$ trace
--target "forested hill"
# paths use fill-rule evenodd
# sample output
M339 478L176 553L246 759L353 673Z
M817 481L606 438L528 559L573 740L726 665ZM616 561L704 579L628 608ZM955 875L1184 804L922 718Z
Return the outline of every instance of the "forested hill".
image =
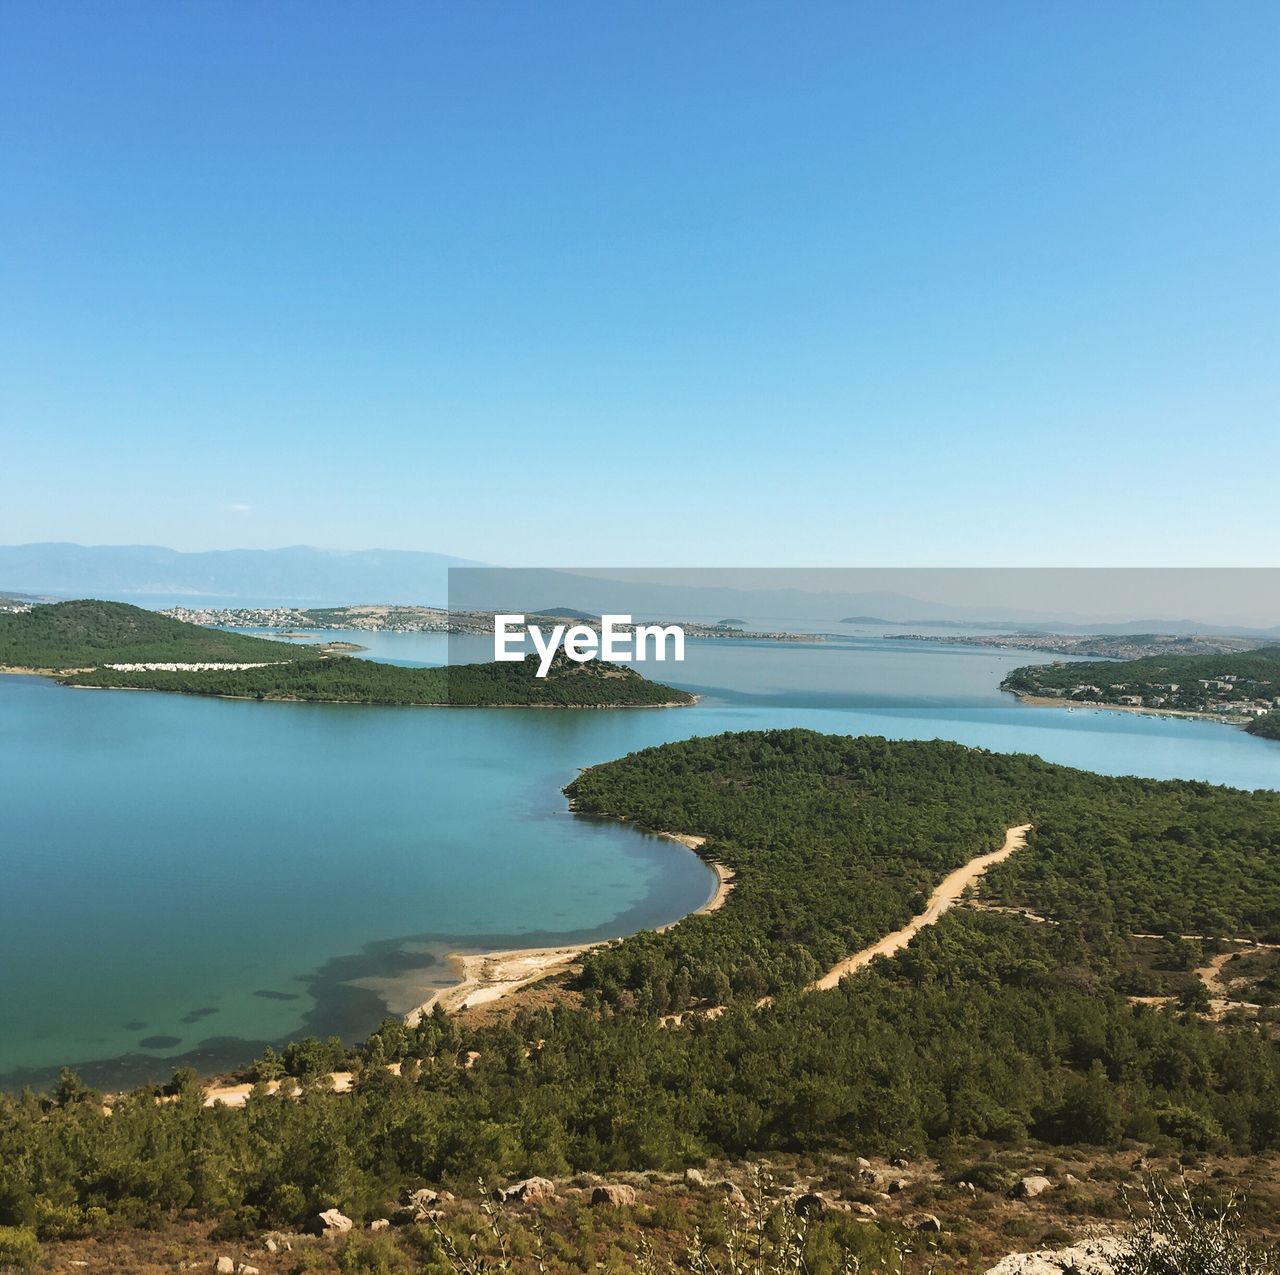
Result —
M591 708L677 706L694 703L693 695L647 679L631 669L595 661L578 664L559 653L545 678L536 677L537 657L529 656L524 661L429 668L389 665L363 659L314 657L296 659L291 662L246 669L121 671L105 668L64 678L69 685L158 690L202 695L272 700L292 700L400 706L513 707Z
M1196 656L1159 655L1124 661L1054 663L1020 667L1007 674L1001 688L1020 695L1060 697L1084 703L1132 703L1136 706L1195 712L1232 712L1244 715L1274 706L1280 698L1280 644L1242 653Z
M254 662L297 658L298 649L290 644L202 627L124 603L86 599L36 606L24 613L0 614L0 667L56 669L79 668L107 663L180 662Z

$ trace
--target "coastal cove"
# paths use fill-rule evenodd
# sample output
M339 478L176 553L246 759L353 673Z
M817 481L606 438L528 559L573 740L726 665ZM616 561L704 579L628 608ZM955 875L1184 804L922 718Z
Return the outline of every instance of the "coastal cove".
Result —
M162 694L79 694L38 678L0 677L0 753L13 781L5 799L3 840L9 924L0 938L0 958L25 976L0 997L0 1069L5 1087L42 1082L64 1062L103 1086L165 1076L187 1061L206 1073L242 1061L268 1043L305 1033L361 1036L391 1007L402 1012L457 980L445 955L576 945L665 925L702 906L717 886L712 871L687 849L624 824L570 815L561 790L580 770L652 744L726 731L802 725L826 732L948 739L1000 751L1020 751L1105 773L1194 778L1246 787L1280 787L1280 745L1213 722L1022 706L995 688L1025 653L851 639L809 646L743 642L700 642L662 678L701 697L680 713L436 713L411 709L209 700ZM369 655L414 665L438 662L443 650L429 635L376 634Z

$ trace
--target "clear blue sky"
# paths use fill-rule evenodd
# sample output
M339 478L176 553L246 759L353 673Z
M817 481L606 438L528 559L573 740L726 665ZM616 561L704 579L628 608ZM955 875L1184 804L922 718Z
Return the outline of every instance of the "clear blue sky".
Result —
M1273 3L419 3L10 3L0 7L0 541L152 542L187 548L284 545L423 548L509 563L886 564L1273 564L1280 528L1280 7Z

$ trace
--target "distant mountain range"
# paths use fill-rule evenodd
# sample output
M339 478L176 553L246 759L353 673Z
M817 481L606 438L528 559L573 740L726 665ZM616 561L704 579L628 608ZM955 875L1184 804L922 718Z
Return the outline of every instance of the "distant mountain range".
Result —
M921 627L936 629L979 629L994 632L1028 632L1184 635L1202 633L1280 638L1280 626L1253 627L1212 620L1176 619L1105 620L1021 608L948 604L890 591L823 591L778 585L769 581L788 578L788 571L740 573L751 587L735 587L713 582L734 575L725 571L674 570L645 572L639 569L604 573L494 567L454 574L450 604L455 609L544 611L547 599L555 599L560 612L628 613L637 617L693 620L716 624L722 616L746 616L748 626L781 629L793 624L839 634L842 625L860 624L900 631ZM809 573L797 572L797 581ZM910 571L901 573L909 583Z
M1075 622L1042 619L1035 622L1011 619L964 621L964 627L1000 634L1081 634L1123 636L1186 636L1211 632L1216 635L1269 637L1280 639L1280 626L1261 628L1227 625L1213 625L1188 619L1142 619L1120 622L1095 621ZM876 626L906 631L916 628L951 628L956 626L956 620L920 618L905 620L893 620L871 616L850 616L839 621L844 625Z
M964 605L951 575L951 603L911 595L933 591L924 573L695 570L566 571L536 568L492 568L467 559L428 552L393 550L329 550L303 546L275 549L184 552L157 546L85 546L63 542L0 547L0 591L134 602L146 606L338 606L356 604L432 605L460 609L538 612L553 601L566 618L611 613L713 624L722 616L745 616L751 626L840 632L842 625L884 626L895 630L965 628L997 632L1035 631L1069 633L1186 635L1199 632L1280 638L1280 625L1251 627L1223 621L1230 611L1224 604L1204 606L1222 617L1116 619L1116 571L1109 572L1109 605L1098 604L1096 619L1091 585L1059 614L1015 605L1022 593L1014 571L1004 592L1015 604ZM1198 586L1170 598L1170 609L1197 606L1203 590ZM855 587L873 576L912 592ZM1254 594L1270 597L1275 577L1262 573ZM1145 596L1159 602L1161 590L1148 588ZM851 588L832 588L842 575ZM481 568L456 573L450 581L449 568ZM1248 609L1269 618L1267 606Z
M68 543L42 543L0 547L0 589L72 597L95 597L110 600L176 602L186 598L208 602L293 603L320 606L362 602L412 603L446 605L449 567L478 565L468 560L435 553L388 550L328 550L302 546L268 550L226 550L182 552L159 546L84 546Z

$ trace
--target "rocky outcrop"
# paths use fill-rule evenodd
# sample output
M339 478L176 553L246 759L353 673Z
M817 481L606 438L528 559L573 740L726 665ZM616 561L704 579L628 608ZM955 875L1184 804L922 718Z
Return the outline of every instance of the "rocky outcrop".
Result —
M597 1186L592 1190L591 1201L592 1206L623 1207L635 1206L637 1199L637 1194L634 1187L623 1184L612 1183Z
M235 1269L234 1259L226 1256L221 1256L216 1259L214 1263L213 1268L215 1275L234 1275Z
M925 1232L935 1232L939 1233L944 1229L940 1220L936 1215L923 1213L906 1216L903 1220L904 1225L915 1230Z
M552 1198L557 1193L554 1183L548 1179L535 1176L514 1184L499 1193L499 1200L504 1203L519 1202L536 1202Z
M1040 1175L1022 1177L1011 1192L1016 1199L1033 1199L1050 1189L1052 1184L1047 1177Z
M344 1234L351 1231L354 1225L352 1219L341 1213L337 1208L322 1211L314 1221L312 1229L319 1235L335 1235Z
M405 1204L392 1213L391 1221L398 1226L409 1225L426 1222L430 1219L441 1198L438 1192L425 1188L421 1188L409 1192Z
M687 1168L684 1172L683 1178L685 1185L693 1189L705 1189L707 1186L707 1181L704 1175L696 1168Z
M794 1200L794 1210L797 1216L804 1218L821 1215L832 1211L832 1204L821 1192L811 1191L800 1195Z
M988 1270L985 1275L1115 1275L1114 1259L1126 1251L1122 1241L1111 1239L1085 1241L1073 1247L1057 1251L1045 1250L1032 1253L1009 1255Z

